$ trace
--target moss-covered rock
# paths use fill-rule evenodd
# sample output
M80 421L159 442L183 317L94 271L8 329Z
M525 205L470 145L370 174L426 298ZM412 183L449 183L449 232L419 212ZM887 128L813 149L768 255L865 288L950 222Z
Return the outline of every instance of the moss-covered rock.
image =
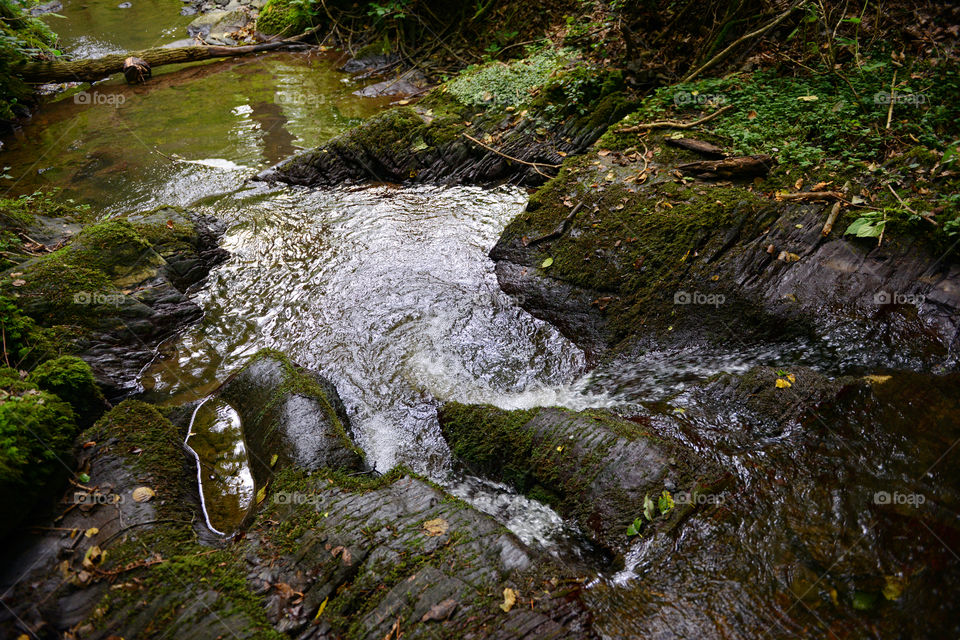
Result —
M256 23L256 30L266 35L283 35L289 37L297 35L307 30L313 26L314 18L305 8L304 3L296 2L289 0L268 0L259 13Z
M74 439L79 431L72 408L56 396L41 390L31 383L22 381L16 371L5 368L0 370L0 507L5 515L0 530L0 537L5 536L17 527L35 509L42 508L63 481L73 470L72 448Z
M209 269L226 255L216 245L223 226L207 217L168 206L153 211L105 220L85 227L68 245L48 255L31 259L8 271L0 281L0 312L8 306L1 300L8 299L35 323L55 331L46 336L24 323L10 322L17 334L11 346L17 349L19 363L21 356L36 361L67 351L84 358L91 366L98 381L105 385L109 397L118 397L152 356L154 347L181 326L201 316L201 311L186 295L187 289L205 276ZM12 309L5 314L14 319Z
M647 427L602 410L576 412L553 408L507 411L490 406L447 403L438 411L442 432L457 456L478 472L508 483L531 496L550 503L564 515L572 518L603 547L618 552L624 551L629 543L627 531L632 522L644 515L646 500L657 501L664 491L688 496L718 485L723 479L724 473L677 443L659 436ZM694 506L688 499L675 510L671 509L646 519L647 524L660 530L675 526Z
M271 350L263 350L254 355L244 367L228 379L215 394L234 407L241 419L253 477L258 489L268 484L276 471L290 467L311 471L322 468L358 471L364 469L363 454L350 438L348 417L334 385L317 373L297 366L283 353Z
M91 369L84 361L74 356L62 356L42 363L30 372L29 381L41 389L54 394L71 405L76 413L77 421L81 428L90 427L106 410L108 405L99 387L96 383Z
M351 180L400 182L491 183L512 179L531 184L541 184L566 155L578 154L600 136L608 126L627 113L634 104L624 95L622 83L611 81L612 73L598 68L586 73L562 66L569 53L546 51L508 65L494 63L469 69L426 96L417 107L396 108L372 118L322 146L293 157L260 174L257 179L315 186L339 184ZM544 91L563 99L543 99Z

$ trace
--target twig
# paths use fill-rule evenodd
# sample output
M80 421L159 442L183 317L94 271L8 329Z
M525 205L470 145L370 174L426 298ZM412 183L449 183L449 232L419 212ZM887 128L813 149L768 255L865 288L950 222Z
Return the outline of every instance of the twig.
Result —
M715 112L709 115L692 122L686 123L674 121L661 121L649 123L644 123L619 129L617 133L628 133L663 128L689 129L709 121L715 118L734 107L734 105L726 105Z
M533 168L536 172L545 177L550 178L554 177L540 171L538 167L553 168L560 168L562 165L557 165L524 161L524 160L510 156L495 149L466 133L462 133L462 135L471 141L498 155L507 159Z
M886 125L886 129L890 130L892 119L893 111L895 100L895 84L898 70L895 69L891 83L891 89L889 97L889 105L887 118Z
M826 237L831 233L833 226L840 211L842 203L838 201L834 204L821 232L822 236Z
M7 351L7 346L5 338L5 324L0 320L0 329L2 329L3 347L4 355L4 359L8 368L10 367L10 364Z
M836 191L824 191L822 192L808 192L786 193L778 193L774 195L777 200L804 200L808 201L829 200L836 200L847 203L843 193Z
M785 11L764 26L737 39L727 47L691 73L681 80L683 84L691 81L701 73L714 65L726 56L730 51L743 42L757 36L762 35L777 25L790 15L795 10L806 3L806 0L798 0Z
M571 211L554 231L528 242L526 246L534 246L540 243L560 238L565 234L577 213L583 207L583 203L581 200Z
M898 201L906 210L912 214L921 218L939 227L939 225L936 221L926 215L921 214L910 207L897 193L890 184L886 184L888 188Z

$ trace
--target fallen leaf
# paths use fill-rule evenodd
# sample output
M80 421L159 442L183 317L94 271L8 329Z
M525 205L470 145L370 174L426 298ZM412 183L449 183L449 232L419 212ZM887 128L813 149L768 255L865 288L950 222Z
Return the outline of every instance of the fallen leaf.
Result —
M799 261L800 258L799 255L785 251L781 251L777 259L786 262L792 262Z
M552 257L548 257L542 262L541 267L542 268L546 268L550 267L553 263L553 259Z
M796 99L799 101L808 102L813 102L819 100L819 97L815 95L808 95L806 96L800 96Z
M804 183L803 178L799 178L795 183L794 188L798 191L802 188L803 184Z
M517 595L515 591L508 587L503 590L504 601L499 607L505 612L509 612L515 604L517 599Z
M278 459L278 455L277 454L273 454L270 460L270 467L274 467Z
M25 280L21 279L16 279L12 281L12 285L16 287L18 287L22 286L27 283L26 282Z
M258 505L263 502L266 496L266 486L263 486L257 491L256 496L256 501Z
M796 379L795 380L795 375L791 373L786 374L786 379L791 383L795 383Z
M149 501L156 496L155 491L149 487L144 486L133 489L132 497L135 502L141 503Z
M102 563L106 556L106 552L102 551L100 547L95 544L87 549L82 562L82 566L86 568L93 568Z
M775 384L776 388L788 388L792 386L792 384L788 381L784 379L780 378L778 378Z
M758 115L756 111L752 110L748 112L747 117L750 120L754 120L757 116Z
M174 228L174 224L172 220L170 219L169 218L166 222L166 226L170 229L172 229Z
M99 529L95 527L90 527L92 528L88 528L85 532L85 536L86 538L90 538L98 534L99 533Z
M869 383L874 384L882 384L890 380L893 377L889 375L866 375L863 379Z
M425 613L421 619L421 622L436 621L442 621L448 619L458 604L455 600L448 598L434 605Z
M322 601L314 618L315 621L320 618L328 602L328 597Z
M441 518L437 518L431 520L425 521L422 526L426 535L430 537L439 536L445 533L449 528L449 523L445 520Z
M84 473L80 473L79 475L78 473L78 481L84 484L90 482L90 477L88 474Z
M884 598L891 601L896 600L901 596L906 584L906 579L898 576L885 576L886 583L882 591Z

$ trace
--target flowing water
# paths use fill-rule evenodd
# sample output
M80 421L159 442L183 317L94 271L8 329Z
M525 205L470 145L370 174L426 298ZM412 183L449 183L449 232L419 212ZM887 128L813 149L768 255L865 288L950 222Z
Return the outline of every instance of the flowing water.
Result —
M924 624L908 622L910 606L928 613L926 624L947 626L952 593L941 586L956 583L960 498L951 487L960 471L949 454L960 433L955 379L898 372L874 394L844 393L806 418L783 425L759 423L739 408L684 388L720 370L741 371L754 364L810 364L835 372L839 364L801 344L655 352L590 373L583 353L551 327L523 311L499 289L487 253L508 220L522 210L527 194L516 189L373 186L314 190L246 182L257 170L334 135L383 107L384 102L353 96L358 87L325 56L286 53L158 70L150 84L132 88L113 80L87 89L109 101L62 94L5 144L2 158L12 177L4 191L15 194L54 187L105 215L166 204L185 205L224 220L229 260L214 270L196 297L205 317L165 344L141 376L142 391L152 400L173 405L201 400L260 347L275 347L334 381L351 417L353 435L380 472L400 463L429 476L525 537L562 553L569 532L554 511L497 485L464 475L454 464L436 423L436 404L446 400L489 403L508 408L560 405L576 408L667 398L669 402L629 407L732 473L733 483L684 528L680 538L640 540L621 567L597 579L587 593L604 628L659 636L806 635L876 637L878 628L904 627L903 637L915 637ZM208 399L193 415L188 443L197 455L210 526L228 532L241 518L253 492L238 417L229 405ZM136 3L126 10L111 2L68 2L56 27L76 54L89 55L168 43L184 35L178 2ZM924 505L897 503L897 496L923 496ZM907 605L883 605L900 590Z

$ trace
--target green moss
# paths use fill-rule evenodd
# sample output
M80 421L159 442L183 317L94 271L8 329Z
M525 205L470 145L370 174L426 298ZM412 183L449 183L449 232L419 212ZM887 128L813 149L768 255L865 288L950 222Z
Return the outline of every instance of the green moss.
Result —
M96 383L89 365L79 358L72 356L61 356L61 357L43 362L30 373L29 381L41 389L54 394L70 404L76 413L78 424L83 428L91 426L105 411L107 404L102 392Z
M0 507L6 515L0 529L0 537L9 532L31 511L41 505L54 492L61 481L72 472L73 464L71 453L73 441L78 432L74 414L70 406L54 395L37 389L35 385L21 381L17 372L4 368L0 377Z
M531 91L545 84L549 77L570 59L570 52L559 50L546 49L530 57L506 64L501 62L492 62L479 66L468 67L445 85L445 90L463 104L470 106L484 106L490 104L502 106L515 106L529 100Z
M272 409L277 403L290 394L298 394L311 398L320 404L337 437L341 440L341 445L357 454L362 460L366 455L352 440L327 394L327 390L313 377L294 364L285 353L272 349L264 349L259 351L251 357L250 364L262 358L271 358L281 362L284 369L284 380L275 393L270 402L266 403L257 420Z
M446 403L439 412L443 432L455 455L477 469L517 487L522 491L530 488L534 483L529 469L532 452L532 435L523 428L540 410L508 411L488 405L468 405L456 403Z
M57 340L50 330L39 327L33 319L23 314L11 298L0 296L0 326L5 342L4 362L8 362L11 366L28 368L44 358L51 357L57 353Z
M0 119L11 120L16 118L15 108L17 104L29 101L32 93L29 87L16 76L13 71L17 64L40 54L60 53L53 49L57 37L44 22L29 15L24 9L34 3L30 2L19 3L13 0L0 0Z
M161 518L189 521L194 515L190 497L194 491L187 468L192 462L185 457L183 442L184 434L151 405L135 400L125 400L106 414L92 427L83 433L84 440L100 442L111 442L116 451L122 455L127 455L133 470L143 484L153 487L159 498L155 503Z
M315 21L312 12L306 8L304 3L291 0L268 0L257 17L256 26L257 31L267 35L281 34L288 36L298 35L312 27Z

